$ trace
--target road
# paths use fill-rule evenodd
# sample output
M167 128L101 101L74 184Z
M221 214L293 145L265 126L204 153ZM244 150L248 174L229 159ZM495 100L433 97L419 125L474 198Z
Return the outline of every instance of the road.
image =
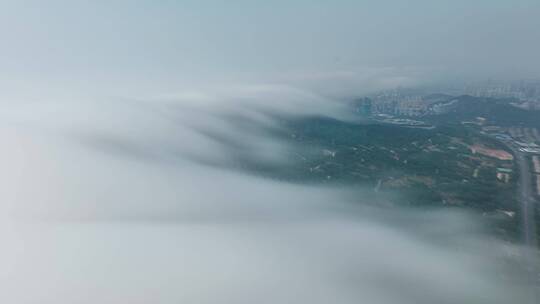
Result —
M514 151L514 155L516 156L516 161L519 168L520 177L519 178L519 191L522 215L522 225L524 241L526 245L536 249L537 246L536 230L535 219L535 207L536 201L534 197L532 186L533 181L533 177L530 170L528 158L523 153L518 151Z
M538 263L536 260L536 250L538 247L536 234L535 211L535 206L539 203L535 198L532 187L534 175L532 175L530 166L531 162L526 153L520 151L510 142L503 142L508 148L512 150L514 156L519 170L519 177L518 188L521 213L521 225L523 233L523 240L526 245L523 252L527 269L528 281L532 287L528 303L537 303L540 298L540 288L536 287L540 285L540 269L537 268Z
M498 140L502 143L509 149L511 150L517 164L519 172L518 191L521 213L521 222L523 234L523 242L529 247L534 248L538 248L536 233L535 214L535 205L539 203L535 198L532 186L534 177L531 172L530 161L526 153L521 151L510 141L502 141Z

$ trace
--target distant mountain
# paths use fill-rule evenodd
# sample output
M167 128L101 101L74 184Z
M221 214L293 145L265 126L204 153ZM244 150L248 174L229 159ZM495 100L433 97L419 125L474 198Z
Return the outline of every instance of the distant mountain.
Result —
M422 100L429 103L438 102L442 102L450 100L456 97L446 94L431 94L422 97Z
M356 99L351 102L351 108L360 115L369 116L384 114L404 118L414 117L435 124L460 124L466 121L473 121L480 117L485 118L485 123L501 126L519 126L540 128L540 110L534 110L519 106L515 98L476 97L468 95L454 96L446 94L406 95L392 94L388 93L375 96Z
M511 100L468 96L464 95L431 105L435 110L431 112L423 118L435 124L454 124L474 120L478 117L485 118L487 123L502 126L515 126L540 127L540 111L522 109L512 105Z

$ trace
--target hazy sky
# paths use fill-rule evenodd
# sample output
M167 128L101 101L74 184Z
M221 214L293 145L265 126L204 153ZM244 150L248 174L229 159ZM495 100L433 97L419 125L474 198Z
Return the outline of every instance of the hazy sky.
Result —
M436 79L531 77L540 76L540 61L536 58L540 51L540 2L531 0L496 1L492 0L416 1L133 1L2 1L0 5L0 36L2 40L0 51L0 88L5 94L56 93L107 93L121 95L153 94L164 93L203 83L306 80L336 81L352 78L395 77L398 81Z

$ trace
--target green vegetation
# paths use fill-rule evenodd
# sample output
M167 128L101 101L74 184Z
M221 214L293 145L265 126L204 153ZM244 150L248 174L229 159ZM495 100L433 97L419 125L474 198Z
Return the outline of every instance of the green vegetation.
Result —
M496 223L492 226L499 235L507 239L516 239L519 234L518 220L520 211L516 193L517 189L518 173L513 161L496 158L508 151L502 143L482 133L482 122L502 127L511 126L539 127L538 112L524 110L510 105L510 100L502 100L462 96L457 98L445 112L415 118L431 124L433 128L412 127L374 121L367 123L352 123L325 117L279 117L280 128L265 131L296 149L289 151L287 164L262 162L246 153L242 153L242 147L231 146L237 158L236 164L247 171L270 178L300 183L346 185L370 190L374 195L369 199L375 203L385 205L407 205L425 208L463 208L480 213Z
M241 161L250 171L273 178L304 183L327 183L364 186L373 189L377 203L392 204L403 204L426 207L463 207L480 212L497 221L496 229L505 236L511 238L517 234L516 215L510 216L505 211L516 214L518 210L515 195L517 177L512 176L507 184L497 179L497 167L513 168L513 162L500 160L492 157L472 153L470 146L474 144L496 149L506 149L497 142L482 135L475 128L458 125L439 126L433 129L411 128L381 124L360 124L341 121L324 117L311 117L299 119L282 119L282 130L273 134L301 149L290 154L290 163L286 166L262 164L244 159Z

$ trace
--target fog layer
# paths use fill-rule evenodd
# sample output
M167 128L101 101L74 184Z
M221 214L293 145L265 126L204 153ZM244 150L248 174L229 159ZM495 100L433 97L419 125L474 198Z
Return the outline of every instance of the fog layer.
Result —
M330 101L295 90L259 88L236 91L235 103L225 95L143 101L86 101L7 105L3 107L2 132L3 146L0 162L2 235L0 298L5 303L254 303L298 302L303 303L498 303L526 301L531 291L520 271L522 249L514 245L504 244L483 233L481 218L463 213L381 208L369 201L369 190L297 185L253 176L225 166L230 156L222 143L199 132L201 128L226 134L246 147L259 162L286 162L283 157L292 147L256 132L258 126L276 127L275 123L258 109L266 104L265 97L272 96L288 101L287 107L271 102L272 110L298 115L325 113L338 118L346 115ZM230 117L248 119L254 127L240 130L230 123Z

